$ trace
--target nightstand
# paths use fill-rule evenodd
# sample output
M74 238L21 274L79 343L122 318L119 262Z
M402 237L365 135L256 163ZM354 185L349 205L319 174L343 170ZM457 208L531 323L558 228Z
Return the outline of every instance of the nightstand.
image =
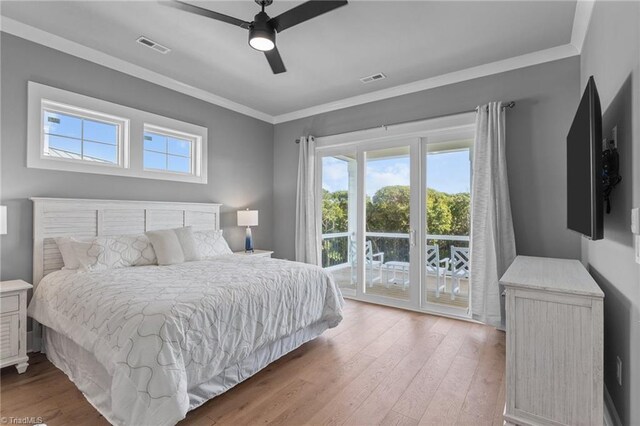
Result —
M0 282L0 368L12 365L16 365L17 372L21 374L25 372L28 366L28 357L26 353L26 333L27 291L34 286L21 280L14 280Z
M257 249L252 252L248 252L242 251L234 252L235 255L253 256L258 257L271 257L273 253L273 251L265 250L257 250Z

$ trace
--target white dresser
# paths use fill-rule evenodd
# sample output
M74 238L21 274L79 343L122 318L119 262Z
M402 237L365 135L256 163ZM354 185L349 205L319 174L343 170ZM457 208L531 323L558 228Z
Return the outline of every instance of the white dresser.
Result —
M26 353L27 348L26 341L26 311L27 293L28 289L32 288L32 285L21 280L0 282L0 368L12 365L16 365L17 373L24 373L28 366L28 357Z
M603 300L604 294L580 262L576 260L571 260L518 256L501 279L506 291L506 401L504 417L506 424L529 425L603 425Z

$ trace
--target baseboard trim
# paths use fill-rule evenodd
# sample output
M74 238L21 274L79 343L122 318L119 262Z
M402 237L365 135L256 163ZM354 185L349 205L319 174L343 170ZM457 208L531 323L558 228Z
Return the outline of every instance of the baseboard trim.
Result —
M604 389L604 426L621 426L622 424L612 399L605 384Z

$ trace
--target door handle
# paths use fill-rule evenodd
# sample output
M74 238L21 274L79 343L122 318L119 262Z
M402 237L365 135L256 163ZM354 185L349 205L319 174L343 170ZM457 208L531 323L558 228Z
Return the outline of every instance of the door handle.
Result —
M416 245L415 238L416 233L415 230L410 230L409 238L410 240L410 246L412 247Z

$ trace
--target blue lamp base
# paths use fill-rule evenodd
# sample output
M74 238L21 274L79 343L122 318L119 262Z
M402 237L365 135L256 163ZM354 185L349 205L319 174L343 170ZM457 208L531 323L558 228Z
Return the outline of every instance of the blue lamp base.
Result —
M252 237L251 228L247 226L246 230L245 243L245 252L254 252Z

